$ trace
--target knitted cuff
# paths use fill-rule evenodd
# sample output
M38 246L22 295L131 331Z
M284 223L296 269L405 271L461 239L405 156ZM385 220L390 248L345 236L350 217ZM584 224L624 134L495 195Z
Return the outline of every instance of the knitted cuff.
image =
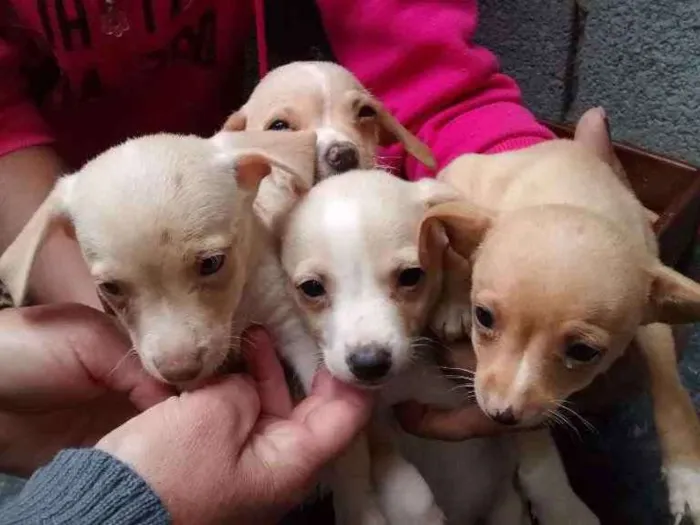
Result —
M0 509L0 525L29 525L50 523L54 525L86 525L90 524L113 525L163 525L171 523L170 517L158 497L138 474L125 464L105 452L94 449L69 449L60 452L49 464L35 472L19 495Z

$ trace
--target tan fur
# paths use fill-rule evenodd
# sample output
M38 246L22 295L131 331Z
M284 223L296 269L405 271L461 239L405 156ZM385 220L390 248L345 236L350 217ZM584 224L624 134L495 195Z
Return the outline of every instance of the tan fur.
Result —
M518 423L535 423L552 414L569 395L584 388L621 356L634 337L654 350L648 352L668 352L640 326L655 322L686 322L700 320L700 286L660 263L649 215L631 191L618 160L614 157L600 112L592 111L582 117L574 141L555 140L522 150L489 156L469 155L458 158L440 174L440 178L458 188L470 202L434 207L424 219L428 222L438 221L450 238L450 246L472 264L471 289L451 289L444 298L462 312L471 302L470 331L478 361L475 382L477 400L485 412L495 417L510 410ZM664 374L664 388L656 388L655 412L667 464L674 463L675 436L683 436L683 431L670 432L662 412L672 404L688 405L689 401L676 376ZM587 363L570 357L577 342L600 350L600 356ZM476 321L478 308L487 309L493 320L491 328ZM700 516L700 501L688 502L697 521ZM691 455L700 459L700 447L694 445ZM696 431L694 415L688 423ZM652 369L660 364L650 359Z

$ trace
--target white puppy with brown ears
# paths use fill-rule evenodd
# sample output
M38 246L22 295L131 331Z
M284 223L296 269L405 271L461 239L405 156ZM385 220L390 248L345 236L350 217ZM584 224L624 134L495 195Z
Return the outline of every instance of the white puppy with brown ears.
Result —
M490 156L469 155L456 159L439 177L459 188L470 201L446 204L430 209L425 220L428 227L441 224L450 239L450 246L474 268L468 280L470 287L449 291L471 337L477 359L475 387L477 401L485 412L505 424L533 423L545 419L551 411L556 411L569 395L586 387L618 358L635 338L649 366L656 424L669 488L671 511L678 520L686 514L700 525L700 424L689 397L680 383L671 329L666 323L700 322L700 285L663 265L658 258L658 246L649 223L650 216L626 184L612 149L601 112L593 109L580 119L574 140L556 140L523 150Z
M284 269L296 291L297 302L330 372L343 381L381 390L377 419L370 429L368 442L360 440L336 465L336 479L350 500L336 501L336 508L348 523L431 524L442 523L441 508L449 524L476 524L481 520L494 525L521 524L525 514L524 503L513 486L518 452L509 435L454 443L420 440L392 428L390 407L396 402L412 399L453 408L467 402L431 359L431 350L421 335L442 288L441 258L420 265L419 252L437 253L444 240L438 235L423 240L430 246L419 247L417 230L425 212L436 205L460 198L449 186L428 179L412 184L378 170L358 170L320 182L293 208L282 233L281 256ZM568 484L555 490L567 504L567 523L592 524L598 522L571 492L564 491ZM533 482L566 481L565 475L556 474ZM562 471L560 464L549 462L544 468ZM408 462L396 454L395 445L404 453ZM541 486L533 494L548 491Z

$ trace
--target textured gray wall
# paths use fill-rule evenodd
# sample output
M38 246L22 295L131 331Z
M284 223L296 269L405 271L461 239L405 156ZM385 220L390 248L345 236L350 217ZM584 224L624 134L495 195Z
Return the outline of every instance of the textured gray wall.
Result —
M573 120L591 105L603 105L608 109L615 138L700 164L700 24L700 2L683 0L588 0L589 9L579 59L579 90L571 116Z
M559 121L563 115L569 50L571 43L572 23L574 4L573 0L479 0L480 20L476 40L498 56L504 70L517 80L523 92L523 96L528 106L540 117Z

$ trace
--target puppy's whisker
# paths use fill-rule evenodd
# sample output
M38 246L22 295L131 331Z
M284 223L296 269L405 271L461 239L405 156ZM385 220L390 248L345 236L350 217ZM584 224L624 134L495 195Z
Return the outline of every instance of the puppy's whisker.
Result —
M566 413L570 414L578 419L585 427L589 431L598 435L598 431L592 423L591 423L575 410L566 405L566 401L559 403L559 409L566 411Z
M135 346L131 346L129 349L119 360L108 374L108 377L110 377L129 359L133 356L137 356L137 354Z

